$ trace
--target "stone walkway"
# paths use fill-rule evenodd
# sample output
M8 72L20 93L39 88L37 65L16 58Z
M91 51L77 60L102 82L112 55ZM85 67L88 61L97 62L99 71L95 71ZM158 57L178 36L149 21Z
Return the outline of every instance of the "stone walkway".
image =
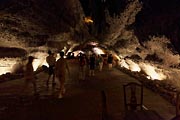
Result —
M58 81L55 89L53 91L51 88L48 90L46 89L45 84L47 78L47 74L43 72L38 74L37 76L38 90L40 94L39 98L34 98L32 92L32 87L27 94L29 101L26 99L20 96L23 84L23 79L16 80L5 82L0 84L0 112L5 109L2 103L3 102L7 101L11 98L17 98L13 100L8 102L20 101L15 103L21 107L5 117L0 116L0 120L2 119L6 120L10 119L17 120L33 120L37 119L52 120L102 120L102 108L101 91L104 90L106 94L107 100L107 109L110 116L121 116L124 110L123 95L123 84L134 81L138 82L139 81L122 72L115 68L108 70L106 65L102 72L96 71L95 76L91 77L87 76L85 80L79 81L78 76L79 72L78 67L76 62L71 60L69 62L71 74L69 78L67 75L66 91L66 95L61 99L57 99ZM144 107L151 110L154 110L162 116L166 120L170 120L175 114L175 107L170 103L157 94L148 89L144 88ZM28 104L23 106L19 105L21 103L25 104L25 102L21 102L27 100ZM34 103L31 101L35 101Z

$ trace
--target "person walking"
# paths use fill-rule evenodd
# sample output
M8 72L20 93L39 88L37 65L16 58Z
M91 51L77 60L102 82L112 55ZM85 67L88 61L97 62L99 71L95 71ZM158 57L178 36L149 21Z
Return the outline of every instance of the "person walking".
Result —
M49 50L48 53L49 54L46 58L46 62L48 63L49 67L48 72L48 76L49 74L47 81L46 82L47 90L49 87L49 81L51 76L53 76L52 85L53 89L54 88L56 83L55 82L55 78L54 69L56 61L56 58L55 58L53 53Z
M64 52L60 52L60 57L57 61L55 65L55 75L59 81L60 85L60 89L59 93L58 98L62 98L65 93L65 89L66 75L66 68L69 74L70 74L68 65L67 61L64 57Z
M95 54L92 54L89 59L89 76L94 76L95 74L95 67L96 61Z
M23 88L22 93L24 93L27 89L30 83L31 84L33 85L34 92L34 95L38 94L37 93L37 88L36 83L35 76L32 63L33 63L34 57L33 56L29 56L28 59L28 61L26 65L25 66L24 76L25 80L25 84Z
M79 76L80 80L85 80L86 68L86 58L85 54L82 54L79 58Z
M113 61L113 57L112 54L109 54L108 59L107 61L109 70L113 69L112 68Z
M99 67L99 71L102 71L103 65L103 61L104 63L103 57L100 55L98 55Z

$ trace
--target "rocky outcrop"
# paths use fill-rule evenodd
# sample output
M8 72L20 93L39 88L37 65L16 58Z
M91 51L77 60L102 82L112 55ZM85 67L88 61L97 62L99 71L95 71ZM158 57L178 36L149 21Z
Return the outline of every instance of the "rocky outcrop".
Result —
M178 45L180 44L179 38L180 40L180 35L178 34L180 31L180 10L179 5L180 7L180 1L176 0L170 0L172 1L166 0L141 0L142 4L143 2L143 7L141 11L137 14L135 23L134 24L136 31L135 29L135 33L139 39L141 43L149 39L149 36L153 36L153 35L157 36L164 35L172 40L170 41L175 48L175 49L180 52L180 49Z
M14 48L0 47L1 55L0 53L0 58L9 57L23 57L27 55L27 51L24 49L18 48Z
M180 11L179 7L180 3L178 0L174 0L170 1L166 0L162 0L158 1L154 0L143 0L137 1L115 0L114 1L106 0L106 4L103 4L99 1L95 1L102 5L101 9L94 5L89 9L89 5L88 0L83 0L87 2L83 2L82 0L69 0L67 1L63 0L21 0L2 0L0 6L0 46L24 48L29 47L36 47L44 45L48 45L46 41L51 41L50 44L56 38L59 42L63 47L64 41L71 40L78 42L84 42L90 38L87 26L85 25L83 20L84 14L89 15L93 13L94 23L99 24L103 23L101 27L105 30L100 40L99 40L102 45L104 41L109 45L113 47L118 48L122 46L124 42L122 41L130 41L134 40L141 43L149 39L149 35L164 35L171 39L172 44L179 52L180 50L178 46L179 42L180 22L179 24L180 15L178 11ZM119 18L111 19L110 22L116 21L117 23L112 24L108 22L108 18L106 18L104 8L106 8L109 10L111 17L116 13L120 16ZM64 33L68 34L68 38L64 36ZM103 17L99 14L103 13ZM90 34L93 35L97 36L97 34ZM91 8L97 8L96 10ZM137 35L138 39L135 39ZM55 36L60 36L58 38ZM83 9L81 6L82 3ZM63 43L61 44L61 40ZM53 43L56 44L57 42Z
M72 39L77 42L82 40L82 33L84 37L85 36L88 36L88 31L83 21L83 10L82 10L80 2L77 0L70 0L66 1L62 0L50 0L52 1L46 0L10 0L6 1L2 1L0 5L0 40L1 46L22 48L31 47L36 47L44 45L46 45L47 41L51 40L56 38L53 36L59 35L63 36L65 34L63 33L68 33L71 38L69 39ZM64 38L62 41L66 40L65 35ZM63 38L63 37L59 38L59 39Z
M37 67L35 63L34 68L41 66L45 60L47 53L48 49L50 49L54 52L58 52L64 48L68 50L72 45L81 42L81 43L85 42L86 38L84 37L88 37L88 30L84 22L84 14L80 4L79 0L20 0L1 0L0 3L0 58L1 62L0 70L0 74L4 74L8 72L14 72L18 73L22 72L22 67L19 63L23 62L23 63L27 62L25 60L29 55L36 57ZM11 78L10 76L3 77L6 79L5 77Z

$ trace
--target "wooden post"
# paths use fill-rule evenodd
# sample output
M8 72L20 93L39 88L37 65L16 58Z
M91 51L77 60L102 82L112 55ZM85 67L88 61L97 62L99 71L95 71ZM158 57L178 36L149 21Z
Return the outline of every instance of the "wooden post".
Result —
M105 91L101 91L102 99L102 120L108 120L108 114L107 110L106 97Z
M177 91L176 100L176 116L180 115L180 108L179 95L180 93L178 92Z

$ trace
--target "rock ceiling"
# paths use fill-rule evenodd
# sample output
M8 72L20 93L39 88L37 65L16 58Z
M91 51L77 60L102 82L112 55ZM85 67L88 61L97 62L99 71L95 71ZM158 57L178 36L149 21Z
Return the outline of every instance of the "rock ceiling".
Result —
M34 47L46 46L49 47L54 47L58 49L62 49L66 45L69 43L83 43L90 40L97 40L97 41L112 47L121 47L124 43L123 39L129 39L128 44L139 42L140 43L147 39L148 35L161 34L167 34L167 38L168 37L172 38L173 43L178 51L179 49L177 45L179 36L179 35L176 33L180 31L179 27L180 25L178 21L180 17L180 15L174 13L172 19L171 13L165 14L161 16L154 14L146 15L151 12L154 2L150 3L149 0L141 0L141 2L146 3L141 6L135 1L133 5L128 5L128 2L125 0L120 0L124 5L121 6L121 9L116 9L111 6L107 6L111 14L115 11L114 13L122 12L120 21L117 17L115 20L109 19L104 16L100 16L106 18L102 20L97 17L95 23L99 24L104 22L101 27L101 29L106 31L101 31L100 34L94 34L89 31L88 25L84 23L84 18L87 14L87 13L81 4L82 0L78 1L79 0L50 0L2 0L0 6L0 47L2 50L10 48L17 49L22 52L16 52L24 55L29 48ZM154 24L155 20L162 21L159 27ZM10 55L8 53L7 54L1 55L1 57ZM124 31L124 28L131 29L128 31ZM116 4L111 2L108 0L109 4ZM102 11L95 15L101 15ZM119 23L111 23L119 20ZM132 39L136 39L136 41L131 41ZM172 28L176 25L175 29ZM149 31L153 29L155 31ZM168 35L168 31L170 32ZM13 49L9 49L10 51ZM96 21L100 20L99 22Z

